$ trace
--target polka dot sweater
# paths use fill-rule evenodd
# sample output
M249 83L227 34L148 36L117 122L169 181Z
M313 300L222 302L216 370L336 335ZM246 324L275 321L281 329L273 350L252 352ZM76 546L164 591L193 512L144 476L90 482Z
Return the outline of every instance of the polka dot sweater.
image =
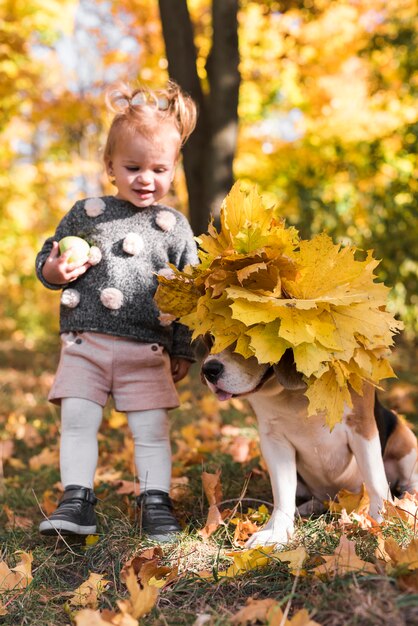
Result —
M186 218L175 209L160 205L139 209L127 201L109 196L78 201L59 224L54 235L46 240L36 259L36 275L47 288L58 290L63 289L60 310L60 332L77 332L88 331L132 338L145 343L158 343L164 346L172 356L194 359L193 351L190 345L190 333L186 327L176 322L171 323L167 316L161 315L153 299L158 283L156 276L159 272L166 274L169 262L181 270L188 264L197 262L196 246L190 226ZM63 286L50 284L42 277L42 268L51 251L53 241L58 241L69 235L81 237L93 247L94 265L75 281Z

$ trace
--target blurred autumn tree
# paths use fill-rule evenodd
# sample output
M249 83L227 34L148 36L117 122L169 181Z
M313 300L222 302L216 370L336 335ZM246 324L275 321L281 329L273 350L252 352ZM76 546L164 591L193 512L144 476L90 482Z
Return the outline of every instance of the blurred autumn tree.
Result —
M56 327L57 297L38 286L33 275L34 252L77 197L111 191L101 171L100 152L108 120L103 105L103 86L116 79L139 80L158 86L171 74L198 100L201 111L200 126L184 155L185 179L179 169L173 203L186 212L187 200L185 177L190 193L191 219L197 232L205 229L209 207L216 207L231 179L231 163L236 131L236 109L239 81L239 133L234 165L234 176L256 185L270 202L278 202L289 222L296 224L305 236L325 229L335 238L374 250L382 260L380 277L394 287L391 305L412 328L418 329L417 172L417 20L415 0L338 0L272 1L240 0L237 31L234 26L237 0L158 0L81 0L72 37L67 36L76 0L16 3L0 0L4 44L0 58L2 119L0 217L3 245L0 251L1 332L33 337ZM72 44L73 63L65 50L59 56L56 41ZM237 32L240 56L239 75L237 71Z

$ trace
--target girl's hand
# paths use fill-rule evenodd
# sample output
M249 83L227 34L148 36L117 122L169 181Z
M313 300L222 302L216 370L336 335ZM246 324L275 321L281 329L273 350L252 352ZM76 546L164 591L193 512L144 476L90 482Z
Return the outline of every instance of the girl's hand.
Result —
M171 371L174 383L182 380L186 376L191 365L191 362L185 359L178 357L171 357Z
M54 241L51 252L44 265L42 270L42 274L45 280L51 284L56 285L62 285L75 280L81 275L85 273L91 265L88 261L80 266L68 263L68 258L71 253L71 248L61 255L60 256L58 242Z

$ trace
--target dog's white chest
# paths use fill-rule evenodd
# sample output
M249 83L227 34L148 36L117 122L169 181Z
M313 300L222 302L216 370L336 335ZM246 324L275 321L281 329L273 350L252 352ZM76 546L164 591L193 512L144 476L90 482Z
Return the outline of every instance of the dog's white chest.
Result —
M348 429L344 423L337 424L331 432L320 417L306 417L306 405L304 401L299 399L292 404L292 397L283 398L286 402L272 403L271 398L256 395L249 399L257 416L259 424L260 439L265 438L273 442L287 442L290 447L294 449L297 470L314 495L320 499L333 497L341 487L356 490L361 484L361 476L356 462L348 442ZM274 461L277 472L284 471L279 453Z

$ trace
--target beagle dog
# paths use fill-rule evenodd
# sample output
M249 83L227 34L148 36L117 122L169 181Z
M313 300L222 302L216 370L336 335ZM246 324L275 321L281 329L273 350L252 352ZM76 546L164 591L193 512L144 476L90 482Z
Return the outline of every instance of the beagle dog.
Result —
M246 396L256 415L259 427L260 447L268 469L272 487L274 507L269 523L248 540L247 547L271 544L285 544L293 535L298 479L302 482L307 496L315 503L333 499L342 488L358 493L364 483L370 498L370 515L378 521L382 519L380 513L384 500L391 500L391 491L401 492L418 490L417 440L411 429L392 412L384 408L377 399L374 387L364 384L363 396L351 392L353 408L347 408L341 421L330 431L321 415L307 416L308 401L304 393L306 385L294 366L292 350L287 350L279 363L273 366L258 363L254 357L246 359L229 349L219 353L207 355L202 364L202 378L220 400L236 397Z

